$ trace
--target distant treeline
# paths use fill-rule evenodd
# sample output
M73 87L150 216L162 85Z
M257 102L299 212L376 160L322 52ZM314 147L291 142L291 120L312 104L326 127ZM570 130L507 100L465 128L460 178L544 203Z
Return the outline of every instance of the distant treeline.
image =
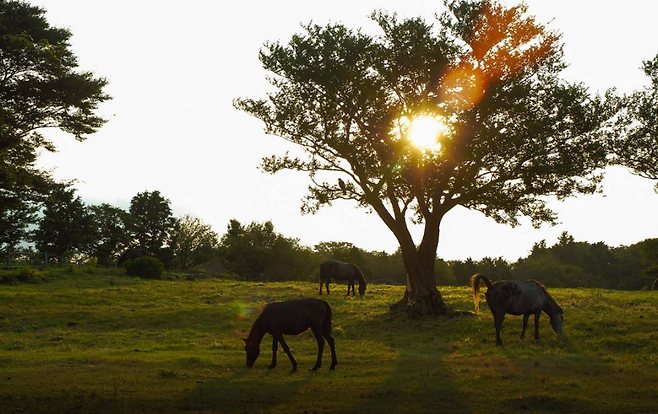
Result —
M483 273L495 280L506 279L536 279L550 287L591 287L632 290L648 287L658 275L658 239L649 239L630 246L610 247L602 242L596 243L578 242L565 231L550 248L544 240L535 243L529 255L513 263L501 258L486 257L480 260L449 260L436 259L435 276L438 285L468 285L472 274ZM374 251L366 251L346 242L325 242L310 248L299 244L298 240L286 238L274 231L271 221L261 224L253 223L245 227L233 219L220 244L220 257L228 272L237 274L249 280L275 281L282 280L319 280L318 265L329 257L358 265L370 282L406 284L405 273L400 250L392 254Z
M226 231L221 237L199 219L191 216L173 217L170 202L157 191L139 193L133 197L128 211L105 204L88 206L76 195L74 189L59 187L45 200L39 214L32 214L21 220L15 219L0 232L0 248L12 250L29 242L32 249L59 257L69 257L75 260L113 267L122 251L130 247L145 247L170 270L204 269L214 273L228 273L247 280L270 281L297 280L319 281L319 264L329 258L357 264L370 282L406 284L406 279L402 256L399 250L393 253L367 251L346 242L324 242L311 247L300 244L300 240L277 233L272 222L242 224L236 220L230 220ZM578 242L565 231L550 248L545 240L535 243L529 255L513 263L501 258L486 257L480 260L436 260L435 277L438 285L468 285L471 275L482 272L493 279L536 279L550 287L593 287L630 290L646 288L658 277L658 239L648 239L630 246L611 247L602 242L596 243Z

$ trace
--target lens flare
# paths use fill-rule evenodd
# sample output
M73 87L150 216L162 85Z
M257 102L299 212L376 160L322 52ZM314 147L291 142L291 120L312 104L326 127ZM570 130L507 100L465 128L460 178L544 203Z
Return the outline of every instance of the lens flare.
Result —
M439 137L446 131L446 126L442 118L429 116L420 116L412 120L409 129L408 136L413 145L421 149L436 150L440 149Z
M236 316L238 320L242 320L249 316L251 308L249 307L243 303L238 301L236 301L232 303L231 308L231 312Z

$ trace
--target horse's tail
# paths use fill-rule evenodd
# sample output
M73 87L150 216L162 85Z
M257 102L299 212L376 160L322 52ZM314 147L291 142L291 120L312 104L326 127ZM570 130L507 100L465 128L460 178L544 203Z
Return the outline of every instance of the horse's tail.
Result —
M323 328L322 326L323 331L329 334L330 336L332 329L332 309L328 302L324 302L325 304L326 309L325 318L323 322Z
M481 281L484 281L488 289L491 288L492 284L491 280L487 276L483 274L477 274L471 276L471 283L473 294L474 304L476 313L479 309L479 304L480 300L479 296L479 292Z
M333 262L327 261L328 262L323 262L320 266L320 281L321 283L330 279L331 278L330 269L333 265Z

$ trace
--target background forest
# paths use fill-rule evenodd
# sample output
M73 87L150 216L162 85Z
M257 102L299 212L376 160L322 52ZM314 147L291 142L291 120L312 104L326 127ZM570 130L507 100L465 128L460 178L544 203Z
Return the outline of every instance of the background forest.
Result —
M221 237L200 219L190 216L174 217L168 200L157 191L139 193L133 197L128 211L107 204L87 205L69 188L61 188L48 196L41 214L23 222L15 221L12 232L2 239L3 257L7 256L7 248L11 252L24 251L47 252L52 264L82 263L114 267L119 256L127 247L145 247L171 271L201 271L213 274L228 274L250 281L319 281L319 264L330 258L357 264L371 283L405 284L405 272L400 252L367 251L347 242L329 241L310 247L277 232L272 221L244 223L232 219ZM630 290L647 288L658 275L658 239L648 239L629 246L611 247L602 242L593 243L578 241L565 231L556 241L537 241L527 256L511 262L503 258L485 257L479 260L446 260L436 257L435 278L438 285L468 286L470 276L477 272L486 274L494 279L538 279L550 287L591 287ZM20 254L12 253L10 258L20 265Z

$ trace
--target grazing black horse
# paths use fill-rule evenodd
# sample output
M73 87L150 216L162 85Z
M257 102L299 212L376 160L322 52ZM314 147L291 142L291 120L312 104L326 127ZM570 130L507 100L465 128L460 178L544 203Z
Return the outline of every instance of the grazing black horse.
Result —
M118 260L117 267L121 267L125 261L129 260L133 260L140 257L146 256L150 256L150 252L145 249L140 249L130 248L124 251Z
M363 296L366 289L366 282L363 275L356 265L333 260L329 260L321 264L320 269L320 287L319 294L322 295L322 285L325 284L327 294L330 294L329 287L329 282L332 277L337 280L347 280L348 284L347 295L350 296L350 287L353 295L355 295L354 279L356 279L359 284L359 294Z
M267 368L271 369L275 367L278 347L278 343L281 343L282 347L288 356L292 365L292 372L296 371L297 363L282 335L297 335L311 329L318 343L318 352L316 364L312 369L314 371L321 367L321 363L325 339L329 344L331 350L332 362L330 369L334 369L337 363L334 341L332 334L332 310L329 304L323 300L311 298L269 303L253 324L247 339L243 339L245 346L247 367L252 367L260 353L260 344L265 334L270 333L274 339L272 347L273 355L271 365Z
M549 294L544 286L534 280L524 281L500 281L493 283L486 275L476 274L471 277L475 309L479 311L479 294L480 282L484 281L488 289L485 294L487 303L493 315L495 324L497 345L502 345L500 333L504 319L506 314L523 315L523 328L520 338L524 338L529 316L534 313L535 331L535 340L539 341L539 321L542 310L550 316L550 323L557 334L563 334L563 311Z

